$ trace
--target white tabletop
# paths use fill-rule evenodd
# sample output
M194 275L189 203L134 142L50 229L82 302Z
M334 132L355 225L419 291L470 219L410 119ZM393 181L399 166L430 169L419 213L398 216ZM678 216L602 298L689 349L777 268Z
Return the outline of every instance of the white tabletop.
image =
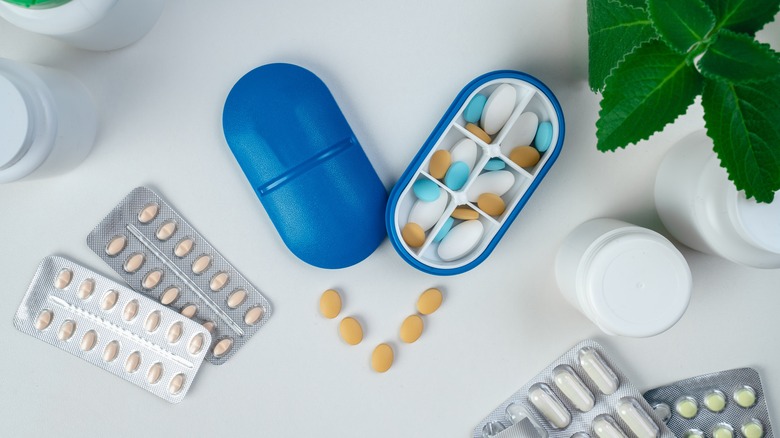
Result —
M695 290L688 310L676 327L649 339L608 337L564 300L554 280L553 260L561 240L579 223L595 217L612 217L665 232L655 211L652 193L656 169L665 151L681 137L704 126L699 103L662 133L628 149L606 154L596 151L595 125L600 99L587 88L587 38L584 0L401 1L240 1L171 0L153 31L134 46L108 53L82 51L0 22L0 56L72 71L92 92L100 111L99 131L93 152L78 169L57 178L28 180L0 186L0 321L4 357L0 364L0 436L76 436L203 435L209 432L226 436L467 437L482 418L551 361L584 337L600 341L641 390L683 378L736 367L753 366L761 372L771 407L780 410L780 351L777 347L780 271L748 268L680 246L692 270ZM399 177L460 89L477 75L497 69L517 69L537 76L557 94L567 118L566 142L559 159L491 256L473 271L454 277L436 277L417 271L402 260L386 240L366 261L350 268L332 271L306 266L286 249L225 143L220 123L224 99L235 81L252 68L270 62L295 62L317 73L330 88L388 190ZM10 322L40 260L51 253L66 256L119 279L84 243L88 232L133 188L143 184L157 190L274 303L275 316L226 366L204 365L185 401L173 406L81 360L15 330ZM338 338L337 323L318 314L319 295L327 288L338 288L346 299L343 314L361 318L367 334L361 345L349 347ZM425 332L417 344L400 345L398 326L412 312L419 293L433 285L447 294L441 310L427 318ZM372 349L383 341L396 347L396 365L386 374L375 374L368 365ZM780 25L771 25L760 37L780 49Z

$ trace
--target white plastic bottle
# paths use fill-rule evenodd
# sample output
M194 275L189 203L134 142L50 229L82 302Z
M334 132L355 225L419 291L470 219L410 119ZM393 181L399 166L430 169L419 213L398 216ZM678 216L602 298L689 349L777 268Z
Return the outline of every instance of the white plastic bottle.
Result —
M687 246L702 252L720 256L737 263L758 268L780 268L780 193L776 194L776 200L770 204L760 204L745 197L744 193L737 191L724 169L720 167L718 158L713 151L713 143L703 129L684 138L666 154L658 171L655 189L655 202L661 220L672 235Z
M117 49L129 45L143 37L154 25L159 17L165 4L164 0L0 0L0 16L18 27L37 33L47 35L84 49L104 51Z
M24 64L0 58L0 137L0 183L12 182L33 174L37 177L45 177L62 173L73 168L84 160L93 146L97 127L97 115L93 101L84 85L68 73L40 66Z

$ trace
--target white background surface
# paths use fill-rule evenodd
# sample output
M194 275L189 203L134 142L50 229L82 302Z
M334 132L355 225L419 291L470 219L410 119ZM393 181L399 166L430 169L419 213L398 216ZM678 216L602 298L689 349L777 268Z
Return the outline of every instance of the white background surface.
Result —
M665 232L654 210L652 193L655 171L665 151L683 135L703 127L700 105L651 140L616 153L602 154L596 150L595 127L599 99L586 85L587 38L584 0L431 1L171 1L150 33L134 46L108 53L84 52L0 22L0 56L55 67L74 73L92 91L101 115L95 150L80 167L64 176L0 185L0 346L0 436L206 435L233 436L466 437L485 415L556 357L584 337L596 337L642 390L698 374L744 366L755 366L762 375L772 410L780 409L780 317L780 270L764 271L744 267L681 247L691 267L695 288L689 310L674 328L649 340L607 337L564 301L554 280L553 260L561 240L579 223L595 217L614 217ZM566 115L567 135L559 160L492 255L478 268L457 277L435 277L417 271L400 259L387 240L368 260L346 270L326 271L300 263L283 245L225 143L221 129L221 110L227 93L238 78L255 66L280 61L300 64L318 74L330 88L386 187L391 188L461 88L478 74L497 69L519 69L541 78L558 96ZM85 244L86 235L127 192L142 184L156 189L273 302L276 314L235 358L220 368L206 364L182 404L169 404L81 360L13 329L12 318L40 260L50 254L64 255L118 279ZM356 315L363 321L367 336L359 346L347 347L337 336L337 322L320 317L317 309L320 292L332 286L341 290L346 303L342 315ZM414 345L400 345L397 332L401 321L412 312L419 293L434 285L447 293L441 310L427 318L425 335ZM369 370L369 354L379 342L391 342L396 348L396 365L381 376ZM759 35L780 49L780 26L774 25Z

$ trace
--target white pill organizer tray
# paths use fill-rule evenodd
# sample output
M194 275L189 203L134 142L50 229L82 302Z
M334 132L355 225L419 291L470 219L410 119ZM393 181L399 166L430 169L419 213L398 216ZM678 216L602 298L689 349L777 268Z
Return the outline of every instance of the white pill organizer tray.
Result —
M564 138L564 119L561 107L549 88L532 76L516 71L496 71L476 78L460 92L391 192L386 213L386 224L390 240L396 250L409 264L425 272L437 275L453 275L468 271L478 265L490 254L529 199L560 153ZM431 174L431 161L436 151L447 151L447 175L436 177ZM410 245L406 236L406 226L414 220L426 223L417 228L417 244ZM522 147L538 157L529 163L515 158L514 150ZM485 207L479 195L492 192L491 205L500 204L499 209ZM424 186L435 200L421 199L414 185ZM469 217L451 217L456 210L468 212ZM460 166L460 181L453 182L456 165ZM463 142L476 151L463 152ZM504 111L504 116L494 114Z

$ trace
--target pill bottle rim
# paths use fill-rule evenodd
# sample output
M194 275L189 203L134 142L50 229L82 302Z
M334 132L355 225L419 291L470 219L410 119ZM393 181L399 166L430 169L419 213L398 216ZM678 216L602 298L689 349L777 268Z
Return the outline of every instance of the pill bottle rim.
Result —
M103 19L119 0L72 0L57 6L46 8L28 8L0 0L0 15L11 23L36 33L48 35L63 35L78 32L91 27Z

